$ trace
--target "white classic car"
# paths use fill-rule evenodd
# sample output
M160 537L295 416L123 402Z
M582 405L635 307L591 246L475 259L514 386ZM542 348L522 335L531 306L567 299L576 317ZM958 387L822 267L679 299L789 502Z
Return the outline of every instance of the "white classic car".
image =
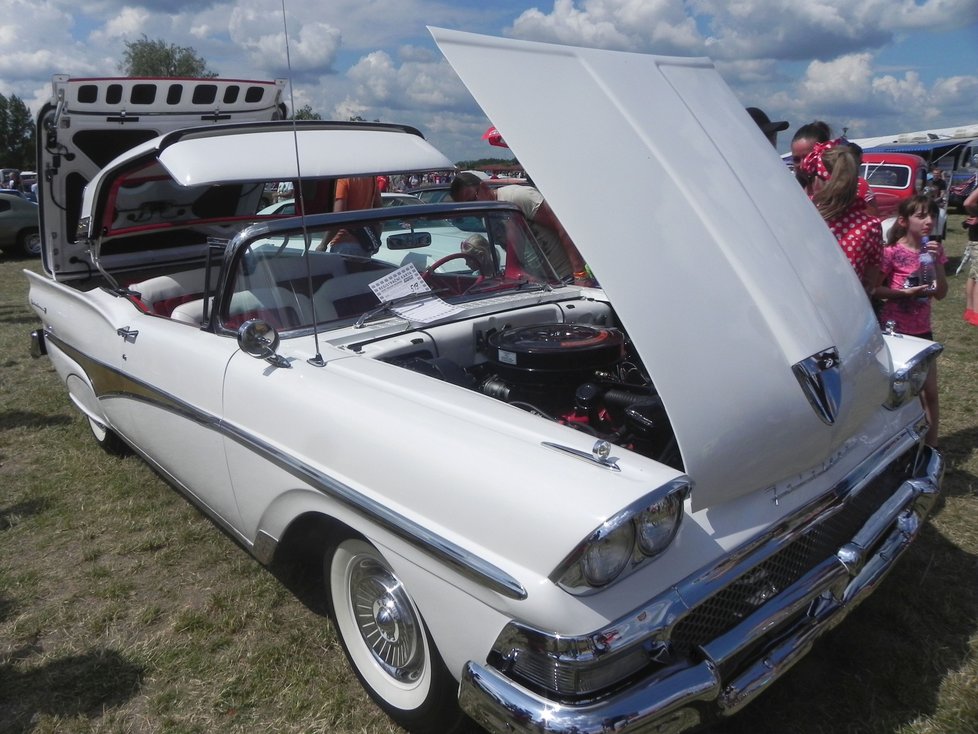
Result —
M410 731L451 732L466 714L491 732L677 732L738 711L779 677L870 592L914 539L939 493L944 461L922 442L925 419L916 395L940 345L880 331L855 274L820 218L797 187L786 186L779 158L708 61L561 47L433 30L444 53L523 163L581 249L601 287L581 288L558 280L516 208L491 201L328 213L335 177L444 170L451 164L415 130L395 125L280 121L280 85L216 80L76 80L60 77L39 121L45 275L29 273L31 305L44 324L33 336L34 354L46 353L103 447L135 450L264 563L290 555L320 568L339 637L358 677L385 712ZM256 215L266 182L299 180L304 216L272 219ZM352 255L322 247L340 232L361 249ZM581 187L580 170L602 185Z

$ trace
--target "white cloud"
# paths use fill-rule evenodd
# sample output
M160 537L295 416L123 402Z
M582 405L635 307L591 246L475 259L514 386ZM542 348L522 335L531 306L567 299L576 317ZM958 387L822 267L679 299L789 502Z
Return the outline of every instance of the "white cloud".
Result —
M862 99L872 89L872 55L867 53L845 55L828 62L816 61L811 62L805 76L798 86L801 93L809 104L837 104L841 102L852 102Z
M93 33L91 37L94 42L103 43L109 41L121 39L131 40L137 39L147 26L151 17L147 11L137 8L125 7L119 13L108 20L103 29Z
M696 29L695 20L686 16L682 0L585 0L579 5L573 0L555 0L552 12L546 14L535 7L523 12L514 22L509 34L519 38L610 49L651 52L664 54L697 53L702 47L702 41Z
M258 68L264 68L275 74L285 73L288 69L285 40L285 30L281 13L242 4L232 10L227 27L231 42L249 53L252 64ZM336 28L324 22L306 21L288 14L289 54L293 70L300 73L312 70L322 73L331 69L342 41L341 32Z
M386 52L379 51L364 56L348 71L347 78L354 85L350 95L368 109L372 107L400 110L415 108L434 108L442 111L467 106L471 109L475 108L474 103L449 65L443 61L407 61L398 66Z

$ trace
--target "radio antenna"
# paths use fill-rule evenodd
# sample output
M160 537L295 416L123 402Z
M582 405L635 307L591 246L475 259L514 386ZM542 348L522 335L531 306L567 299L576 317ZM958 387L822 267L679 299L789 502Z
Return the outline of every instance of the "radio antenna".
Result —
M311 308L315 356L306 361L315 366L324 366L325 362L321 354L318 330L318 320L313 292L310 256L311 238L306 225L306 209L302 184L302 178L298 139L298 133L294 95L294 85L291 61L286 9L286 0L282 0L281 4L289 87L290 104L292 112L292 126L297 179L294 183L293 195L297 205L302 224L307 287Z

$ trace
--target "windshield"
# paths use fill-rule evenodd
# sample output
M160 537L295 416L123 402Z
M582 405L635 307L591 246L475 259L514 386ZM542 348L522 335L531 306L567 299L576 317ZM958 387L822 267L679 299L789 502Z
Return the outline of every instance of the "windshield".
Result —
M911 170L908 166L893 164L862 164L862 174L871 186L875 187L904 189L910 185Z
M272 234L259 235L239 246L230 296L219 315L223 325L234 329L248 319L261 318L280 331L310 327L314 322L339 325L398 313L377 308L387 301L395 301L401 294L389 290L376 292L383 278L408 284L412 290L431 289L433 297L460 306L511 291L559 286L560 281L536 243L520 211L500 205L487 210L456 205L454 209L421 205L346 213L342 216L309 217L305 223L297 218L277 222Z

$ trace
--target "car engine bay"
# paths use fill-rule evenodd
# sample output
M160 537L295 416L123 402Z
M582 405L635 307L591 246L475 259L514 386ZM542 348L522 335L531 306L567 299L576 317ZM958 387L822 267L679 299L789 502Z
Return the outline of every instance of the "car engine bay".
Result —
M683 471L680 453L668 416L651 380L624 331L617 327L609 304L593 301L552 304L438 326L413 332L407 346L397 347L385 340L359 344L354 348L378 359L482 394L636 452Z

